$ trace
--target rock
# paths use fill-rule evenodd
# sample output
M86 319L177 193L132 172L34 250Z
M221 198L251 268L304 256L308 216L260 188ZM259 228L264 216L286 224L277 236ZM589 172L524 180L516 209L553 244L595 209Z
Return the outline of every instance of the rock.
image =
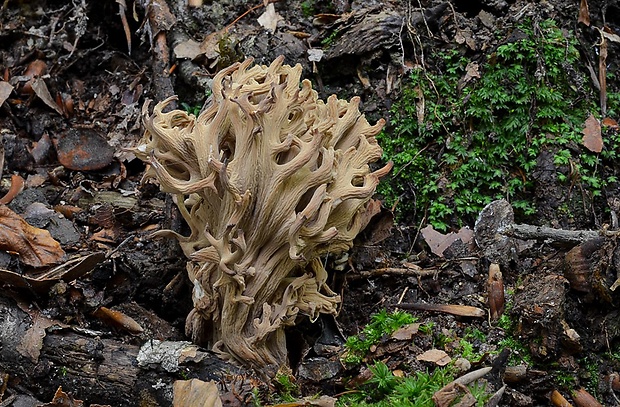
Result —
M336 360L332 360L322 357L313 357L305 360L301 363L298 369L298 377L302 379L318 382L323 380L330 379L336 376L341 372L342 366L340 362Z
M58 157L59 162L65 167L72 170L89 171L98 170L107 166L112 162L114 155L114 150L103 137L93 130L89 129L71 129L61 134L54 142Z

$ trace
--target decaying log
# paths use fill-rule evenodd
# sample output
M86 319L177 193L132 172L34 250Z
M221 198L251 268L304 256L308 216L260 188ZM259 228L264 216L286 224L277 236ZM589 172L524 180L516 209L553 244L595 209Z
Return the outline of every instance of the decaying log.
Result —
M544 226L540 226L521 224L514 224L507 227L502 233L508 236L523 240L550 240L555 242L573 244L578 244L601 236L601 232L592 230L569 230L557 229Z
M36 313L11 298L0 296L0 371L10 374L8 396L17 384L20 392L27 391L42 401L50 401L59 386L87 405L93 403L116 406L159 405L163 406L172 405L173 383L178 379L195 377L205 381L212 380L219 384L221 398L231 405L245 405L252 388L262 384L233 366L187 342L162 342L154 341L143 344L133 342L131 337L127 343L106 336L102 333L67 326Z
M503 264L516 256L516 243L514 239L527 240L542 240L560 244L575 245L604 236L616 236L618 232L583 230L570 230L556 229L545 226L538 226L523 224L514 224L514 211L510 203L504 199L491 202L480 212L474 228L476 243L482 250L485 256L493 262Z

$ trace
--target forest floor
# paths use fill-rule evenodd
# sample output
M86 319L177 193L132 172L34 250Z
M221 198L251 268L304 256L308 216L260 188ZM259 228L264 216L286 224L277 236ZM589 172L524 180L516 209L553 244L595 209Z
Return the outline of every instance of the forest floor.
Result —
M0 12L0 86L1 188L0 275L1 294L0 403L7 405L41 405L52 400L59 386L75 398L44 405L134 405L166 405L172 402L174 379L215 378L186 364L180 372L150 371L160 382L135 394L126 394L128 387L99 386L96 372L83 370L46 354L54 335L83 335L110 346L136 350L149 340L184 341L185 318L192 309L191 286L177 242L150 236L155 230L185 228L172 201L154 182L141 182L146 166L133 153L143 135L142 108L147 100L159 101L178 94L176 107L197 114L209 96L211 79L221 69L249 57L266 66L281 54L289 65L299 64L321 98L361 96L363 112L371 123L386 118L385 140L398 125L395 107L416 115L398 101L411 90L410 73L418 68L441 74L439 55L454 52L480 64L493 59L500 45L520 40L520 24L553 20L563 34L576 38L581 62L574 69L586 73L586 83L575 83L575 102L584 99L618 91L616 76L620 36L620 5L614 1L588 2L501 0L459 1L399 1L297 0L274 2L235 0L209 1L192 8L183 0L51 1L5 1ZM552 150L536 157L541 168L531 180L533 212L516 211L519 227L506 200L435 227L427 225L425 207L409 212L420 186L411 184L374 219L358 239L343 270L332 270L342 301L339 315L313 324L305 319L288 331L291 368L266 384L252 372L235 373L257 386L231 386L228 375L215 376L224 405L431 405L426 390L404 389L404 384L436 390L465 373L491 367L473 386L454 385L452 396L436 397L436 405L452 405L455 396L465 405L539 406L560 405L559 396L582 406L589 393L602 405L620 405L620 316L615 288L620 274L620 250L616 248L617 213L620 209L619 164L601 164L596 175L607 177L595 194L570 170L568 183L544 177L556 171ZM573 152L598 149L589 142L604 144L619 131L612 104L597 113L598 134L583 119L584 141L570 146ZM463 75L461 84L484 79L483 69ZM24 338L16 338L18 323L27 325ZM611 78L602 82L601 69ZM384 182L398 182L390 174Z

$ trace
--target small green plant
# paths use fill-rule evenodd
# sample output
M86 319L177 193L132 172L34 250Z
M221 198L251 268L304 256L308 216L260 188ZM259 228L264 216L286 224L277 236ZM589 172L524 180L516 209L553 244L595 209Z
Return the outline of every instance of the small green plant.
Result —
M474 350L474 346L471 342L464 338L459 341L459 345L456 350L462 357L470 361L474 362L479 360L483 357L481 353Z
M431 321L428 322L424 324L421 324L418 328L419 332L420 332L425 335L431 335L434 327L435 323Z
M299 389L297 385L294 381L293 375L281 372L276 375L275 380L275 385L278 392L276 397L280 400L284 402L291 402L295 401L300 394Z
M355 392L348 393L338 399L337 406L352 406L359 407L363 406L384 407L394 406L411 407L431 407L435 405L432 398L435 393L447 384L454 380L454 369L450 366L437 368L432 371L417 371L413 375L405 377L395 376L386 364L382 362L376 362L368 368L372 374L372 378ZM476 399L478 406L483 406L490 397L486 392L486 384L476 382L468 386L469 390Z
M465 336L464 334L463 339L471 341L474 340L482 342L486 341L486 334L479 329L477 328L468 327L465 331Z
M410 314L406 312L398 311L389 313L384 309L376 314L372 315L370 323L364 327L360 334L349 337L345 344L346 351L342 359L347 363L360 363L367 354L372 345L378 344L382 337L390 335L399 328L405 325L413 323L416 319Z
M333 44L340 34L339 30L335 29L337 30L332 31L328 36L321 41L321 45L325 48L329 48Z
M301 10L304 17L312 17L315 13L315 1L313 0L306 0L301 3Z
M188 113L193 115L197 117L200 113L202 107L203 106L199 105L192 106L187 103L183 102L182 101L181 106L187 113Z
M600 363L595 360L594 357L587 356L578 361L583 368L585 374L581 374L581 377L584 381L584 387L590 394L596 398L598 398L599 389L600 375L599 369Z
M183 369L178 372L180 376L183 380L190 380L189 369Z
M509 334L506 338L502 339L498 344L498 349L501 350L507 348L511 350L511 354L508 362L512 365L524 364L533 365L533 360L530 351L517 339L513 336Z
M450 368L438 368L433 373L423 372L417 372L413 375L408 377L396 377L384 362L377 362L368 368L374 376L356 392L340 397L337 403L338 406L373 406L377 407L388 406L411 406L420 407L433 406L432 396L438 390L454 379Z
M403 87L402 96L392 107L390 127L379 136L386 158L395 162L392 179L379 185L379 191L390 206L398 201L398 210L408 214L416 224L425 221L440 230L472 223L482 207L494 199L507 198L521 216L534 213L534 171L541 152L548 151L555 155L558 180L581 186L593 197L599 196L603 187L610 181L601 170L601 157L609 164L619 155L618 140L606 141L606 148L599 156L581 146L582 131L586 117L598 110L594 95L580 84L586 83L585 74L574 69L580 67L580 58L575 37L565 34L551 19L536 24L528 23L520 26L524 38L501 45L485 62L478 65L455 51L434 55L439 67L435 73L420 67L411 70L409 85ZM611 95L608 100L611 112L615 108L618 97Z
M252 390L252 406L255 407L262 407L263 405L261 401L260 392L258 388L256 387L255 386Z
M556 385L565 390L571 389L575 387L576 383L576 378L574 374L570 372L566 371L566 369L560 369L552 371L553 373Z
M481 382L475 381L474 383L468 386L468 388L473 397L475 398L477 407L482 407L486 405L486 402L491 398L491 394L487 392L487 386L485 382Z

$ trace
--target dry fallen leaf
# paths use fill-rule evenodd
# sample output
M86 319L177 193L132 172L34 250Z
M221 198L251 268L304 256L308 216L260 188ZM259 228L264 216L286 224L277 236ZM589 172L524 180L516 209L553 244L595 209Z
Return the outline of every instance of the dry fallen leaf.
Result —
M266 7L264 12L257 20L260 25L272 34L274 33L277 27L277 23L283 18L275 11L275 7L273 3L269 3Z
M0 205L0 250L18 253L21 261L28 265L35 267L41 267L51 265L60 262L66 254L58 242L52 238L48 231L31 226L20 216L4 205Z
M20 175L13 174L11 177L11 185L9 190L0 200L0 204L7 204L11 202L17 195L23 191L25 183L24 179Z
M480 78L479 68L479 64L475 62L469 62L466 67L466 72L464 76L458 81L458 89L461 90L474 78Z
M179 43L175 46L173 51L177 59L182 59L187 58L192 60L203 53L203 51L201 48L201 43L196 41L192 39L187 40Z
M31 83L32 88L36 95L48 106L54 110L60 115L62 116L63 112L49 92L47 86L42 78L34 77Z
M33 88L32 86L34 79L44 75L47 70L47 65L43 60L36 59L30 63L23 74L23 78L27 78L28 80L21 88L19 91L22 95L33 95Z
M68 282L72 281L92 271L94 267L105 259L105 253L101 252L96 252L86 256L72 259L61 265L48 270L43 271L39 270L20 273L8 270L0 269L0 282L11 285L15 287L19 287L32 289L38 292L47 292L49 288L62 279L63 281Z
M21 355L28 358L33 363L38 363L41 349L43 346L43 340L46 335L46 329L51 326L57 325L62 326L63 324L58 321L50 319L42 315L38 312L32 312L31 316L33 320L31 326L24 334L19 345L15 348Z
M439 366L444 366L451 362L451 358L445 351L437 349L431 349L417 356L416 359L420 361L424 361L434 363Z
M141 325L132 318L125 314L119 311L114 310L101 306L92 314L107 324L126 331L132 334L141 334L144 330Z
M83 407L84 404L82 400L77 400L70 394L65 393L62 389L62 387L59 387L56 392L52 401L52 402L41 405L38 407Z
M601 31L601 35L605 38L613 42L620 43L620 35L616 34L610 29L606 26L605 25Z
M477 307L462 305L440 304L418 303L402 303L397 306L403 309L437 312L441 312L459 316L474 317L486 317L486 312L482 309Z
M460 406L460 407L476 405L476 400L472 395L470 391L466 386L471 383L481 378L491 371L493 367L485 367L468 373L460 377L449 383L435 393L432 398L436 407ZM458 398L460 399L457 405L453 402Z
M173 383L173 407L222 407L222 404L217 386L214 381L205 382L198 379L193 379L189 380L178 380Z
M409 340L413 338L413 337L418 331L421 324L419 323L411 323L413 324L408 324L398 329L392 333L391 338L398 340Z
M602 120L602 126L612 129L618 129L619 127L617 121L609 117L607 117Z
M601 126L599 121L592 114L585 120L585 127L583 130L584 137L583 135L582 141L583 145L589 150L596 153L601 153L603 146L603 141L601 131Z
M496 321L503 314L505 305L505 297L504 292L503 277L500 269L500 265L496 263L492 263L489 267L487 285L489 309L492 321Z
M451 232L445 235L437 231L436 231L430 224L420 231L424 239L431 249L431 252L438 256L442 257L445 250L452 245L455 241L459 239L467 245L471 244L473 241L474 234L472 230L467 227L461 228L458 233Z
M0 106L3 104L10 95L14 88L9 83L4 81L0 81Z
M578 22L582 23L587 26L590 26L590 22L589 9L587 0L581 0L579 11Z

